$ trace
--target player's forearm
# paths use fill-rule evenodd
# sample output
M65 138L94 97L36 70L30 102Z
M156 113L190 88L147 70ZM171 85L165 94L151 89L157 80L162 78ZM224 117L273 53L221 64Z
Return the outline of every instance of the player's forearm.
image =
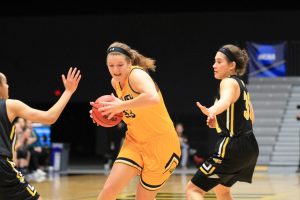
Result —
M220 99L219 101L214 104L214 105L209 108L210 113L214 116L219 114L226 110L231 104L231 101L228 99Z
M70 99L73 93L69 91L66 90L62 95L58 101L47 111L48 116L49 116L48 120L48 124L52 124L56 121Z
M122 104L121 106L123 110L125 110L142 107L152 106L159 103L160 101L159 95L157 94L153 94L155 95L143 93L141 94L135 98L127 101L122 102Z

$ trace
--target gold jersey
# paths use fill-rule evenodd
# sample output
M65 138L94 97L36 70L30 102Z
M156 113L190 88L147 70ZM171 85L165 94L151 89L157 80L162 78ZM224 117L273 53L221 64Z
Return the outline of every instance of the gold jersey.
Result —
M123 120L127 125L127 135L134 140L141 142L145 141L145 142L158 136L166 135L171 134L177 134L175 130L174 125L170 117L164 102L161 92L156 85L157 90L160 98L160 102L156 105L132 109L123 111L124 117L123 115ZM116 90L117 96L124 101L136 98L139 94L131 88L130 84L128 78L123 88L122 89L118 81L115 86ZM143 70L143 68L136 66L132 66L130 70Z

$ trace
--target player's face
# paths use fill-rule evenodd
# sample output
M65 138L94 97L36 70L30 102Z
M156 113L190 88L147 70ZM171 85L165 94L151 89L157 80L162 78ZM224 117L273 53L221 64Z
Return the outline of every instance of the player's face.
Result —
M230 76L230 64L227 60L225 55L223 53L219 52L217 52L215 58L215 62L213 66L214 72L214 77L217 79L222 79L226 78Z
M107 65L110 73L113 78L117 81L121 82L125 81L128 76L130 72L130 70L131 62L128 62L128 61L124 55L113 55L111 54L107 56Z
M0 97L6 99L10 98L9 97L8 91L9 85L7 84L7 80L5 76L2 74L0 74L1 83L0 86Z

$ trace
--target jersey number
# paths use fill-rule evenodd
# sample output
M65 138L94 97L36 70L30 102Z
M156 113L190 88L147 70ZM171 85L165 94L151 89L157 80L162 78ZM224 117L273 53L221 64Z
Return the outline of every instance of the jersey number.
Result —
M130 110L124 110L123 112L126 118L135 118L135 114Z
M244 112L244 116L246 120L249 120L250 116L250 97L249 93L244 91L244 93L243 98L244 96L246 110Z

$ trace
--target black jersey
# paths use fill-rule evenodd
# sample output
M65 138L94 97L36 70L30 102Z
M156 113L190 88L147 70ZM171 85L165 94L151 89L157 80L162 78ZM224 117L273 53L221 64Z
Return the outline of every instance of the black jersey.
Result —
M252 128L252 122L250 118L250 95L242 80L241 80L236 76L230 76L238 82L240 89L240 96L235 103L231 104L227 110L217 115L217 124L216 128L218 133L220 133L220 137L216 143L213 154L203 163L191 180L194 184L205 191L209 191L210 190L219 184L230 187L238 181L251 183L259 152L259 148L254 134ZM216 99L220 99L220 93Z
M0 99L0 156L2 156L7 157L11 159L13 156L15 136L14 126L12 124L9 120L8 118L6 106L6 100L4 99Z
M6 99L0 99L0 181L0 200L31 200L35 200L39 199L39 194L34 187L29 184L25 179L22 173L15 168L15 164L11 161L14 153L15 143L16 139L15 132L15 127L10 122L8 118L6 104Z
M217 125L216 129L218 133L221 133L221 135L233 137L235 136L239 136L244 133L252 132L252 122L250 118L250 95L243 81L236 76L229 77L234 79L238 82L240 89L240 96L235 103L231 104L229 108L225 111L216 116L217 118ZM217 100L220 99L220 93L219 95L218 93Z

